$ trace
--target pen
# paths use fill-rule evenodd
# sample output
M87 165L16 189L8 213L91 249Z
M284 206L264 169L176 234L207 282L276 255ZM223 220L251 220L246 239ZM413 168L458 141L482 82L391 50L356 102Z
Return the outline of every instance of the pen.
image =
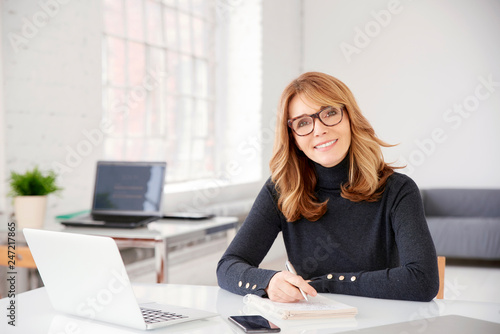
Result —
M285 264L286 269L293 274L297 275L297 273L294 268L290 261L288 259ZM301 293L305 299L307 302L308 300L307 295L305 294L303 290L299 288L299 289Z

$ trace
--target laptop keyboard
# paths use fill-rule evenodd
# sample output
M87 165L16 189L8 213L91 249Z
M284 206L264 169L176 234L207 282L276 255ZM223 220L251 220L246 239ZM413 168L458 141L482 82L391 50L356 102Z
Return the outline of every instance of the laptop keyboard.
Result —
M174 320L185 318L189 318L187 317L189 316L181 315L169 312L166 312L159 310L145 308L141 308L141 309L145 322L149 324Z

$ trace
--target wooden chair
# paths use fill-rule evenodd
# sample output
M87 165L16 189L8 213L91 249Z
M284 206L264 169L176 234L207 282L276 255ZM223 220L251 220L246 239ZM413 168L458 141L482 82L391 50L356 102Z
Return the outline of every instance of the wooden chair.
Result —
M439 290L436 299L443 299L444 297L445 270L446 258L447 257L442 256L438 256L437 258L439 277Z

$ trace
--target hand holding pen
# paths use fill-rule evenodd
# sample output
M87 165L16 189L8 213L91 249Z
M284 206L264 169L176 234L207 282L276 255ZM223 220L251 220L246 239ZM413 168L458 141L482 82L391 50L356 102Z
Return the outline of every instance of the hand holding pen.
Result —
M277 302L297 302L306 299L307 296L316 296L317 292L308 282L301 277L287 270L276 273L271 279L267 288L266 287L266 292L270 300ZM301 289L304 294L301 293Z
M290 272L295 275L297 275L297 273L294 268L290 261L288 259L285 264L286 269ZM300 287L298 287L302 295L307 302L308 300L307 296L304 292Z

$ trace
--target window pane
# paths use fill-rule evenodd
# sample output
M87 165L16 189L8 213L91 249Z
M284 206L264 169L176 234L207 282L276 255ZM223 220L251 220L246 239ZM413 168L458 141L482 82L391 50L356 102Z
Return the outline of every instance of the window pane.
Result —
M112 126L111 129L111 134L116 135L121 135L124 130L124 121L125 117L128 113L128 108L129 108L127 104L125 90L123 89L110 88L106 90L107 100L107 109L106 117Z
M122 86L125 85L125 45L123 40L117 38L111 37L107 37L107 77L110 84L114 85L118 85Z
M130 38L140 40L144 40L143 5L143 0L126 0L127 24L127 33Z
M125 149L124 140L120 138L113 138L108 137L105 141L104 150L104 154L106 158L116 160L123 160L126 158L124 157Z
M127 125L127 135L136 136L143 136L145 131L145 116L146 118L145 109L145 90L135 88L128 93L129 107L129 111L126 119Z
M199 138L205 140L209 135L209 117L208 112L207 101L201 100L196 101L196 107L195 111L193 115L194 125L194 137Z
M176 6L177 0L163 0L163 3L167 5L167 6L174 7Z
M193 44L194 48L193 53L197 56L201 57L206 55L206 47L207 37L204 33L204 31L203 27L204 23L201 19L197 18L193 18L192 22L193 24Z
M200 16L204 16L207 14L208 6L209 6L211 2L210 1L202 0L191 0L192 4L192 10L194 14Z
M175 162L176 181L184 181L190 179L191 175L192 159L192 151L193 139L191 134L192 122L192 118L190 117L192 110L192 100L188 98L179 99L178 107L176 110L175 132L176 142L173 156L171 157Z
M204 97L208 97L208 65L206 61L202 60L197 60L195 63L195 83L196 85L195 90L195 94L197 94L200 96Z
M112 0L103 0L104 22L104 28L107 33L114 34L121 36L125 35L124 34L124 14L123 10L122 1Z
M166 135L167 140L171 146L168 146L175 150L175 144L177 140L176 133L177 126L176 121L177 115L176 111L179 109L178 105L178 101L175 97L171 95L167 95L165 105L166 111L164 114L166 115L165 120L164 130ZM168 152L168 156L173 156L174 150Z
M166 39L166 44L168 49L175 50L179 50L179 37L178 39L179 33L178 21L176 11L165 7L164 12L164 27Z
M185 53L190 53L192 49L191 44L192 41L191 38L192 33L191 28L191 19L189 15L183 13L179 13L178 16L179 22L180 44L180 50Z
M145 155L144 159L147 160L152 160L159 159L156 157L164 157L165 155L166 148L164 147L166 146L164 141L160 138L152 138L154 139L150 139L146 142L146 146L144 147Z
M166 74L167 69L166 68L166 58L164 49L161 48L151 47L150 46L148 54L149 58L148 67L148 72L154 71L158 81L161 83L164 81Z
M153 1L146 1L146 8L147 26L148 28L147 33L149 42L156 45L163 45L162 26L162 11L160 3Z
M166 59L167 61L167 77L166 81L167 87L167 92L172 94L179 91L178 79L179 75L180 68L179 70L179 63L180 59L178 54L174 52L169 52Z
M147 156L145 154L147 146L147 144L144 140L134 139L130 139L126 140L126 145L125 149L126 151L125 156L125 160L147 160Z
M179 9L183 10L184 11L190 11L191 9L190 2L192 1L188 0L179 0L177 6L178 4Z
M188 94L192 93L193 84L192 67L192 58L188 56L181 55L179 57L179 61L176 73L177 73L177 80L179 84L178 86L180 93Z
M163 135L165 126L164 121L165 104L164 99L162 95L162 90L160 86L152 90L149 94L150 97L148 107L148 127L150 135L156 136Z
M130 86L137 86L142 85L142 83L146 74L145 71L145 49L144 44L140 43L132 42L128 42L128 80Z

